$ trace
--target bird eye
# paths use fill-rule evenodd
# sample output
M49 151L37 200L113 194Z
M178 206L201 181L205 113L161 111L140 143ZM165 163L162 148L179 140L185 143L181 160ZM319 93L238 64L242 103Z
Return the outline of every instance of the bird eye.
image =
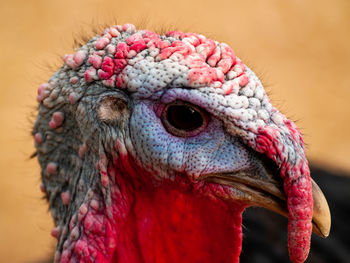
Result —
M209 117L208 113L204 110L194 105L187 102L178 101L173 103L166 105L161 115L161 119L164 126L168 132L178 137L189 137L194 136L200 133L204 129L205 129L208 123Z

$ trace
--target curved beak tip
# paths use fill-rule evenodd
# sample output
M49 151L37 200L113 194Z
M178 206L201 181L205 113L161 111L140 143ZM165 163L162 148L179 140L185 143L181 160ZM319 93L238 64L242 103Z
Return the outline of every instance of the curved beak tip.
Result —
M326 199L322 191L316 183L311 179L312 183L312 191L314 203L313 210L313 216L312 220L313 226L313 232L320 236L321 237L325 238L329 235L331 226L331 219L330 210Z

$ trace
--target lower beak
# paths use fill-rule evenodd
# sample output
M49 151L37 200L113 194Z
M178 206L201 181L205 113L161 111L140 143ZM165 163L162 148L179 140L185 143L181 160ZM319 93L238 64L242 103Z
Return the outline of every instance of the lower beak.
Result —
M207 175L202 178L202 180L228 186L237 189L240 194L235 194L234 199L243 201L250 205L263 207L282 215L286 217L288 216L286 197L283 188L282 182L277 180L278 177L272 173L267 171L264 169L259 169L258 176L255 168L253 177L252 172L246 171L241 171L233 173L215 174ZM312 179L312 191L314 203L313 208L313 216L312 220L313 228L313 232L321 237L325 238L329 235L331 224L331 219L329 207L325 197L318 185Z

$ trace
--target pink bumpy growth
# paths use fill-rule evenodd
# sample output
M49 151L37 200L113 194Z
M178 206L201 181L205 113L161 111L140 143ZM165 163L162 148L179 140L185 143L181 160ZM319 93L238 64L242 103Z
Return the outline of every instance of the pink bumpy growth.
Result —
M288 156L285 152L285 147L281 145L281 134L277 129L265 128L261 128L258 136L256 140L257 144L256 151L263 153L276 162L281 162L280 174L284 182L284 188L287 198L287 205L289 213L288 219L288 243L291 262L304 262L308 256L310 244L310 240L312 229L312 225L311 221L313 213L313 203L310 173L307 161L303 156L303 152L297 152L302 157L297 159L296 163L292 164L288 162ZM301 139L299 131L294 124L289 129L293 138L297 137ZM299 141L300 146L302 151L302 141Z

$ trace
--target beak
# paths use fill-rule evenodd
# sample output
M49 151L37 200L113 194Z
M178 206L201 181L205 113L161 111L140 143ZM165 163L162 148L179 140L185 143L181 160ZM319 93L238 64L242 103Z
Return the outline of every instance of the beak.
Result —
M205 175L200 179L202 180L232 187L236 190L232 199L242 201L252 206L260 206L282 215L288 218L288 213L285 194L283 188L283 183L276 170L272 172L268 165L264 164L260 159L258 163L254 157L253 168L249 170L230 173L222 173ZM314 204L313 207L313 216L312 220L313 228L313 232L319 236L325 238L329 235L331 224L331 219L329 207L325 197L318 185L312 179L312 191Z

